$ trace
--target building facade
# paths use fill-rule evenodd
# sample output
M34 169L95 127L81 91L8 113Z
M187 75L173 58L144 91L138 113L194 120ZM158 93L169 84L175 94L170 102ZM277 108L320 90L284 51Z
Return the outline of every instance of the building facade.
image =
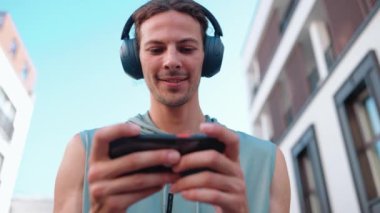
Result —
M247 38L243 56L250 92L250 116L253 134L271 140L278 145L285 154L291 183L291 212L380 212L380 54L380 0L261 0Z
M0 11L0 204L0 212L9 212L11 200L24 147L33 109L34 96L33 89L35 78L35 69L20 38L9 14Z
M53 202L51 198L15 198L12 200L11 207L9 213L52 213L54 210L53 206Z

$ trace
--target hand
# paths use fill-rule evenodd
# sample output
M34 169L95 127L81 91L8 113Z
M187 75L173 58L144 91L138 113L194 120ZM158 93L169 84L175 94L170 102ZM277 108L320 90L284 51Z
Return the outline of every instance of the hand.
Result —
M217 138L227 146L223 155L213 150L196 152L188 154L182 157L179 163L173 167L173 171L179 173L190 169L203 168L208 168L212 171L206 171L190 175L179 179L172 185L171 190L174 193L180 192L183 197L188 200L209 203L216 207L217 212L248 212L248 209L244 176L240 166L239 157L239 137L231 131L219 125L206 123L201 124L201 131L211 137Z
M104 128L97 131L94 137L93 145L90 157L90 164L88 176L91 202L91 212L124 212L130 205L160 190L166 183L170 183L176 180L178 176L172 173L137 173L129 174L140 169L160 165L173 165L179 162L180 154L175 150L162 150L138 152L130 154L111 160L108 155L109 147L109 142L121 137L136 136L141 132L138 126L131 124L120 124Z

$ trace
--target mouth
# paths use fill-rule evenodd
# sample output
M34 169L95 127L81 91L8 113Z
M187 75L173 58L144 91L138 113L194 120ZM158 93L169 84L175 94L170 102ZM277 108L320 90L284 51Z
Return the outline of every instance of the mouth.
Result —
M183 81L185 81L189 78L185 77L169 77L167 78L163 78L158 80L163 81L170 83L179 83Z
M168 77L159 78L157 79L161 82L165 84L164 85L168 87L173 89L175 88L179 88L187 82L189 78L188 76L170 76Z

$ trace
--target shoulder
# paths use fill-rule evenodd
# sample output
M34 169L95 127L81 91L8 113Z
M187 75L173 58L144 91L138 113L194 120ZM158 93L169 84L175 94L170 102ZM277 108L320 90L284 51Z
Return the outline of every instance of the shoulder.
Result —
M58 173L59 175L62 171L64 173L68 171L70 173L71 168L72 169L77 169L79 174L83 175L87 155L88 155L91 148L91 144L94 136L97 129L93 129L89 130L85 130L78 133L74 135L67 145L64 154ZM81 163L77 164L79 163L77 162L83 162Z
M65 150L61 164L60 170L64 170L69 169L72 167L72 163L77 162L84 162L84 150L80 133L77 134L76 133L68 143Z
M76 133L68 143L66 147L66 148L63 159L63 163L65 163L65 160L70 161L74 159L75 160L77 160L79 158L83 158L84 150L82 145L82 141L80 133Z
M271 195L270 204L271 212L289 212L290 206L290 200L291 194L289 178L286 162L283 154L281 150L277 148L276 157L275 169L274 173L271 186L271 192L270 190Z
M54 206L55 212L77 212L81 207L81 203L82 199L81 195L83 186L84 166L85 153L81 141L80 134L76 134L68 143L61 163L57 173L55 184L54 197Z

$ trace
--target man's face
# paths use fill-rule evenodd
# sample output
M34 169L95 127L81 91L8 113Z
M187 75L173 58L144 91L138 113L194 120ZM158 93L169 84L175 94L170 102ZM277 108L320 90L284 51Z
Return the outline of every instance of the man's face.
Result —
M140 28L140 58L144 76L147 85L154 100L169 107L175 107L183 105L193 98L197 98L200 79L204 55L201 27L199 23L189 15L173 11L170 11L158 14L143 22Z

